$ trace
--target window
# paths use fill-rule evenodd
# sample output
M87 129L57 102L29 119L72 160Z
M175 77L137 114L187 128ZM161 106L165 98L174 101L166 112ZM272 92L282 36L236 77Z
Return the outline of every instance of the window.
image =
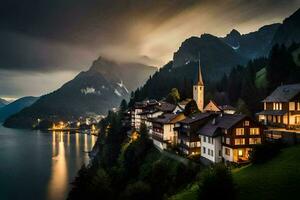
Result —
M245 139L243 138L239 138L241 139L235 139L235 145L244 145L245 143Z
M295 124L300 124L300 116L296 116L295 119Z
M236 128L236 135L244 135L244 128Z
M300 111L300 102L297 102L297 110Z
M194 142L189 143L191 144L190 147L193 148L194 146Z
M223 136L222 138L222 143L226 142L225 141L225 138Z
M230 149L229 148L225 148L225 155L230 156Z
M222 156L222 153L220 149L219 152L219 156Z
M211 139L212 138L208 137L208 143L211 143Z
M249 126L250 121L249 123L249 121L245 121L244 124L244 126Z
M210 149L208 149L208 155L210 155Z
M211 156L214 156L214 152L215 151L211 150Z
M206 142L206 136L203 137L203 142Z
M224 133L227 134L227 129L226 130L225 128Z
M250 135L259 135L260 133L259 132L259 128L250 128Z
M203 154L206 154L206 149L207 148L203 147Z
M289 102L289 110L294 111L295 109L295 102Z
M226 138L226 144L230 144L230 138Z
M238 150L238 155L239 157L243 157L243 150L239 149L241 150Z
M261 138L250 138L249 140L249 144L261 144Z
M199 142L197 142L197 147L200 147L201 143Z
M211 140L211 144L214 144L214 139L212 138Z
M282 110L282 103L273 103L273 110Z

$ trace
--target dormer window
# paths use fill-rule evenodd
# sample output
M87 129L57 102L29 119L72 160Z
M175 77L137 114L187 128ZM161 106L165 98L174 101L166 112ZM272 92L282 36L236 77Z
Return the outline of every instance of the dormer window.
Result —
M249 121L245 121L244 124L244 126L249 126L250 121L249 123Z

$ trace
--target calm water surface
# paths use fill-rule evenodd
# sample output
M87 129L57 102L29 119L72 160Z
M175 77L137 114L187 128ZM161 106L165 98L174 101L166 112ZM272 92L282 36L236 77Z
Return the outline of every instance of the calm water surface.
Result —
M61 200L66 198L71 186L70 184L73 180L81 166L88 163L89 159L86 151L90 151L96 140L96 137L82 134L72 134L60 132L46 132L26 130L8 129L0 125L0 200Z

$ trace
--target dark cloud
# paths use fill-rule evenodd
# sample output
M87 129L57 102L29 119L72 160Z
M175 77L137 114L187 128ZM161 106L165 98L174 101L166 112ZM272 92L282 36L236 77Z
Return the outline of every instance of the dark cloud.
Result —
M225 34L225 29L234 24L238 26L249 23L255 23L259 20L281 19L289 14L299 6L299 0L259 0L255 1L241 0L160 0L156 1L150 0L90 0L86 1L80 0L6 0L1 2L0 13L0 44L0 68L26 70L24 69L45 71L50 70L58 70L62 67L68 69L79 69L86 65L98 54L103 54L112 57L135 59L141 56L156 57L156 53L146 56L157 49L164 49L164 52L159 52L160 57L155 59L165 62L166 57L170 57L175 46L187 36L193 33L212 32L219 34ZM172 48L165 41L159 42L160 34L163 39L168 30L177 37ZM227 22L228 27L222 26L218 29L211 27L216 26L223 20L232 21L231 25ZM203 27L197 26L197 21L205 20L213 26L204 25ZM182 26L184 23L192 25L194 30L189 27ZM181 28L176 24L176 20L181 23ZM172 25L183 29L178 31ZM193 13L191 18L188 13Z
M113 0L0 0L0 86L0 95L10 95L14 92L18 96L25 94L32 95L45 92L58 86L55 80L59 78L59 84L70 79L70 75L83 69L87 69L94 59L101 55L118 60L139 61L157 65L161 65L171 59L173 53L180 45L183 40L193 35L199 35L206 32L221 36L235 28L244 33L256 30L263 25L281 21L300 7L300 0L258 0L254 1L242 0ZM35 80L35 87L26 84L31 80ZM43 84L43 79L48 80L47 85Z

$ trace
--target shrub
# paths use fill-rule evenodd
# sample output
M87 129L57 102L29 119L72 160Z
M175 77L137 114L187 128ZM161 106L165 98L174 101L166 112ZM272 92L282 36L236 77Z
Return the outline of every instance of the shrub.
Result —
M256 164L263 163L271 159L279 153L281 148L281 145L276 143L265 143L267 144L262 144L255 147L250 154L250 158L251 162Z
M230 199L230 200L235 199L235 188L231 172L225 165L221 164L218 164L204 170L200 177L199 184L199 191L198 195L199 199Z

